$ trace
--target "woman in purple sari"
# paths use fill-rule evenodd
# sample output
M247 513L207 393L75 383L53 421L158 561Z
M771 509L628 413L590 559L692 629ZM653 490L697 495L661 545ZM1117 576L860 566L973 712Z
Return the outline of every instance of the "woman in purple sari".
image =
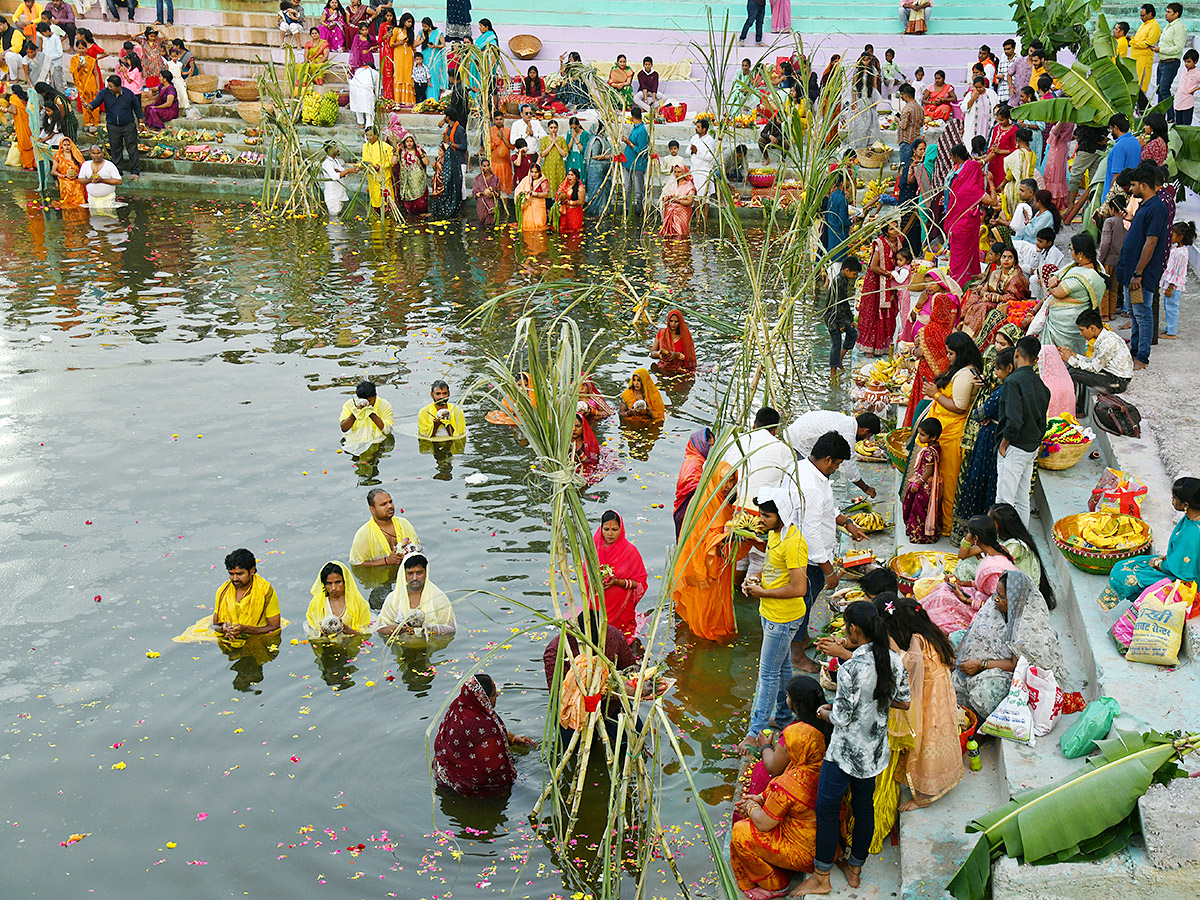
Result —
M163 70L161 74L161 81L157 91L155 103L146 107L144 111L145 124L151 129L163 129L167 123L179 117L180 110L177 90L173 84L173 76L169 71Z
M317 27L321 36L327 43L331 52L343 52L346 47L346 17L345 12L339 0L328 0L321 17L321 22Z
M971 159L966 148L960 144L950 150L954 167L946 182L944 229L948 236L950 256L949 275L961 285L980 274L980 230L982 219L980 202L987 194L984 169L977 160Z

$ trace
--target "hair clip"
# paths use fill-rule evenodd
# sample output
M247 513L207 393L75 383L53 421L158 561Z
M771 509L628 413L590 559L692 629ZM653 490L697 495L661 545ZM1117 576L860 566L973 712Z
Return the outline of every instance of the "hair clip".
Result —
M885 609L888 614L894 614L894 603L890 601L885 604Z

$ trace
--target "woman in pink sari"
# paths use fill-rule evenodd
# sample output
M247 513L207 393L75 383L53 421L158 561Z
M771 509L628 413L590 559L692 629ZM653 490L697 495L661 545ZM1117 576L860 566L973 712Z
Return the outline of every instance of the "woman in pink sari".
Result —
M995 110L996 123L992 128L987 155L984 160L992 177L993 186L998 190L1004 185L1006 177L1004 162L1008 155L1016 150L1017 125L1012 121L1009 105L1001 102Z
M901 497L906 536L912 542L918 544L935 543L940 534L941 481L939 477L941 422L933 418L926 418L918 425L916 456L910 467Z
M948 236L950 254L948 275L961 284L980 274L980 228L982 220L980 202L987 194L984 171L979 161L970 158L967 149L961 144L950 150L954 168L947 182L944 229Z
M967 628L983 603L993 595L1001 574L1015 568L1011 555L999 538L994 523L986 516L973 516L967 523L966 541L982 550L982 557L973 582L956 583L948 580L921 597L914 594L933 622L947 635Z
M771 0L771 33L791 33L791 0Z
M614 510L605 510L600 525L594 535L594 541L601 568L603 599L608 623L619 629L632 645L638 630L636 604L647 590L648 580L641 554L626 537L623 522Z
M859 303L858 317L859 329L858 346L864 348L869 356L887 355L891 348L899 306L899 297L892 275L895 269L895 254L903 239L898 217L887 222L884 233L877 237L873 246L870 261L864 276Z
M321 17L321 22L317 27L321 36L327 43L331 52L342 52L346 47L346 19L345 12L339 0L328 0Z
M663 220L659 236L682 236L690 234L690 222L696 194L696 189L687 166L681 162L673 166L673 179L664 184L660 197Z
M1044 176L1045 188L1051 192L1056 206L1063 210L1068 204L1068 160L1069 146L1073 138L1075 127L1074 123L1060 122L1054 124L1051 128L1045 151L1045 163Z

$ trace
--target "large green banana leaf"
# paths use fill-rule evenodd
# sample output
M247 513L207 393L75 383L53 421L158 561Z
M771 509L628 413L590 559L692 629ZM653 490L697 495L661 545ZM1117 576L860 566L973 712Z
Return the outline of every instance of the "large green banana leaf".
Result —
M1094 60L1089 67L1077 62L1069 68L1052 61L1046 63L1047 71L1059 82L1067 96L1078 105L1085 105L1100 109L1111 109L1110 114L1123 112L1132 123L1134 116L1134 102L1136 98L1136 80L1112 59L1105 57Z
M1071 122L1082 125L1104 126L1112 115L1111 106L1098 108L1087 104L1079 104L1068 97L1036 101L1019 106L1012 113L1013 117L1022 121L1045 122Z
M958 900L984 900L990 877L991 859L1003 853L1028 863L1075 859L1117 849L1121 823L1130 816L1137 802L1161 770L1167 769L1166 777L1173 777L1179 771L1171 759L1178 751L1169 738L1154 733L1118 732L1116 738L1097 742L1100 752L1072 775L1059 782L1014 797L1008 804L969 823L967 831L982 832L978 843L946 888Z
M1184 185L1196 191L1200 191L1200 126L1175 126L1170 129L1168 166L1171 174L1176 175Z

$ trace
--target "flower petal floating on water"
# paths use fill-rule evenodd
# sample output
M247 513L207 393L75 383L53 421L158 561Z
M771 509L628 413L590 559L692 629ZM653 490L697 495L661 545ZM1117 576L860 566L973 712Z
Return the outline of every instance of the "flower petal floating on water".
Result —
M60 846L65 847L83 840L83 839L92 833L77 833L69 836L66 841L60 842Z
M111 768L114 770L122 770L126 768L126 763L122 761L112 765Z
M208 817L208 813L204 812L197 813L197 821L205 821Z

